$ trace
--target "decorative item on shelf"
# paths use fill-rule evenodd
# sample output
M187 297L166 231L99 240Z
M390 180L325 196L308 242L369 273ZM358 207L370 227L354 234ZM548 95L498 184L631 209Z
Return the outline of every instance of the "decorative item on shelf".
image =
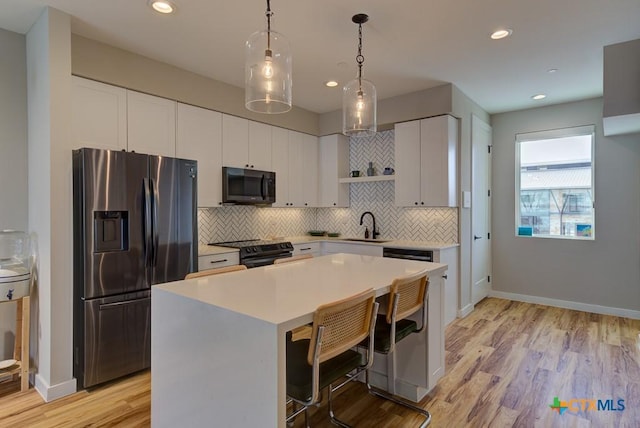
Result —
M336 238L340 236L341 234L337 232L331 232L327 233L328 238L329 237Z
M368 21L369 17L365 14L357 14L352 17L352 21L358 25L358 53L356 57L356 61L358 65L358 71L357 78L347 83L343 89L343 134L347 136L361 137L374 135L377 129L376 106L377 95L375 86L369 81L362 78L362 67L364 60L362 53L362 25Z
M326 233L326 231L312 230L307 233L312 236L324 236Z
M372 162L369 162L367 170L367 175L370 176L374 176L375 174L375 169Z
M246 42L245 47L245 105L248 110L260 113L272 114L289 112L292 105L292 61L289 44L285 37L281 34L271 30L271 18L273 14L270 7L270 0L267 0L267 29L253 33Z
M355 171L351 171L350 176L351 177L355 177L353 178L360 177L360 171L354 170Z
M383 171L383 175L393 175L395 171L393 168L389 167L385 167Z

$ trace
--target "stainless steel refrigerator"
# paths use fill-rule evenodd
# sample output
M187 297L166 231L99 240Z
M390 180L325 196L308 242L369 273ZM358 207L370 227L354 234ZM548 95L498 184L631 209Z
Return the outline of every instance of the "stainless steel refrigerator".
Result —
M83 148L73 151L74 292L74 374L80 387L85 388L150 367L151 287L155 284L183 279L186 274L197 269L197 161L185 160L127 152Z

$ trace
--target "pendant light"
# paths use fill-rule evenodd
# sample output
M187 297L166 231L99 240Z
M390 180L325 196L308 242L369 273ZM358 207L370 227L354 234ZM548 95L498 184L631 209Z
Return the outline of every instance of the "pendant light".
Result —
M256 112L269 114L284 113L290 111L292 104L292 60L288 41L283 35L271 30L271 18L273 14L270 7L270 0L267 0L267 29L253 33L246 42L245 49L245 105L247 109Z
M362 78L362 67L364 60L362 53L362 25L368 21L368 15L364 14L357 14L352 17L352 21L358 25L358 53L356 57L356 61L358 65L358 71L357 78L347 83L343 89L343 134L347 136L353 136L358 137L375 135L377 128L376 107L376 89L372 82Z

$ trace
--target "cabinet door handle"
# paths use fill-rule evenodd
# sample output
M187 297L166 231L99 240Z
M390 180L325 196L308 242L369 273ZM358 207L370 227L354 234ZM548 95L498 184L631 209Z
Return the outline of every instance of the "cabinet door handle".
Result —
M245 164L245 168L248 168L249 166L249 164Z
M229 260L227 259L220 259L222 260L218 260L210 261L211 264L226 262Z
M305 251L310 250L313 248L301 248L300 251Z
M334 201L333 206L336 206L336 203Z
M441 277L444 279L448 279L448 275L446 274Z
M473 239L475 240L473 241L478 240L483 238L480 236L474 235Z
M418 205L418 202L414 202L415 205Z
M421 205L424 205L424 202L421 202Z

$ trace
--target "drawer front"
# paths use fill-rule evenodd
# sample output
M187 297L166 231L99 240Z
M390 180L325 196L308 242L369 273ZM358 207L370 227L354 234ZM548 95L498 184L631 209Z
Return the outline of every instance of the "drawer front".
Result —
M315 242L312 243L293 244L293 255L310 254L316 256L320 256L320 242Z
M212 255L202 256L198 257L198 270L201 271L211 269L239 264L239 252L232 252L230 253L225 253Z
M376 256L382 257L383 253L383 247L377 245L355 244L350 243L330 242L325 242L324 249L324 254L346 253L353 254L363 255Z

